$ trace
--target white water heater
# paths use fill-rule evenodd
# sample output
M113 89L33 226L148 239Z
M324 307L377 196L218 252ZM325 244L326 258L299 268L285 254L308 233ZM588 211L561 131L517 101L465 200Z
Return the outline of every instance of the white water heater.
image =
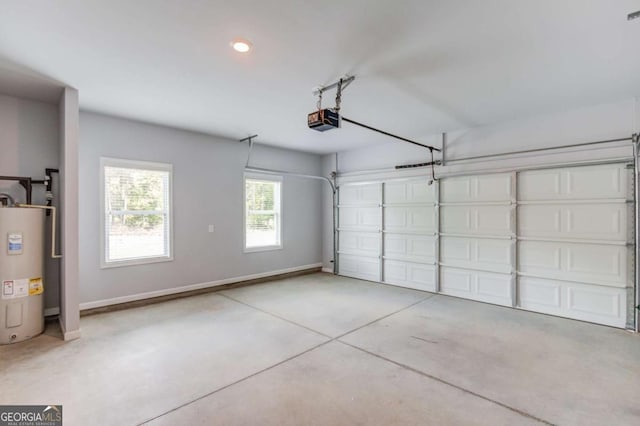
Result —
M44 261L44 216L42 210L30 208L12 207L0 207L0 344L8 344L22 341L42 333L44 329L43 293L44 289L43 275Z

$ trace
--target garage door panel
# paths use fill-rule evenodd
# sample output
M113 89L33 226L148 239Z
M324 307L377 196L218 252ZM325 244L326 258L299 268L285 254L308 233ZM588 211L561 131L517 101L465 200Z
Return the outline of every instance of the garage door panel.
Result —
M628 250L626 246L587 244L578 244L555 242L522 241L519 245L519 272L554 279L574 281L618 287L626 287L629 275L628 266Z
M560 313L562 308L561 299L562 288L561 283L555 281L525 277L520 277L518 281L519 295L519 305L524 308L530 308L534 310L542 309L541 312L548 312L553 309L555 313Z
M368 185L342 185L339 189L339 205L351 205L374 204L381 204L382 200L382 195L381 184L372 184Z
M511 306L512 302L512 292L511 275L488 272L460 269L448 267L441 267L441 273L440 287L442 293L455 296L507 306Z
M372 281L380 281L380 260L376 258L363 257L359 256L344 254L339 254L339 271L340 275Z
M518 250L519 258L519 271L523 272L550 275L562 273L561 257L562 243L521 241L519 244Z
M626 327L626 316L625 311L627 294L626 289L596 286L587 284L567 282L528 277L520 277L519 282L519 300L521 308L539 312L619 327Z
M562 171L557 169L544 170L521 172L518 176L518 196L519 200L540 200L559 199L563 197L561 185L561 179Z
M565 171L566 181L566 192L565 199L597 199L626 198L627 194L626 188L627 176L627 171L624 165L620 164L618 165L611 165L588 167L570 168Z
M569 287L568 292L568 305L570 310L586 313L593 313L599 315L606 315L614 317L619 317L621 309L620 295L594 288L594 289Z
M344 206L339 208L339 224L340 228L367 231L379 231L381 228L381 219L380 208L376 207L348 207Z
M581 204L551 205L523 205L519 207L519 235L523 237L548 238L561 238L610 241L626 241L627 207L625 203L613 203L611 204Z
M621 164L606 165L520 172L518 179L518 191L519 199L525 201L566 200L615 199L627 198L628 192L628 183L629 172L622 163Z
M509 240L485 239L479 239L456 237L442 237L440 243L440 250L441 262L449 266L456 266L464 268L487 270L497 272L509 273L511 269L511 248L512 242Z
M345 253L373 256L379 256L381 233L376 233L355 232L347 231L343 231L339 233L339 248L340 252Z
M435 217L435 211L433 206L389 206L384 208L384 215L385 231L394 232L425 233L434 233L436 228Z
M450 234L475 235L503 236L507 236L511 235L512 211L510 206L450 206L442 206L440 212L442 232Z
M435 291L435 279L436 273L434 265L429 265L391 260L384 260L384 281L387 283L427 291Z
M445 179L441 182L441 201L446 203L465 202L486 202L507 201L512 198L511 174L489 174L487 175L449 178Z
M626 240L626 204L604 204L602 205L576 205L565 208L566 222L566 232L572 235L578 235L584 238L589 238L592 236L598 239L609 239L613 236L615 240Z
M431 263L435 262L435 236L430 236L386 233L384 236L384 256L391 259L427 263Z
M425 179L405 182L395 182L385 183L384 197L385 197L384 203L386 204L427 203L433 203L435 199L435 185L428 185Z

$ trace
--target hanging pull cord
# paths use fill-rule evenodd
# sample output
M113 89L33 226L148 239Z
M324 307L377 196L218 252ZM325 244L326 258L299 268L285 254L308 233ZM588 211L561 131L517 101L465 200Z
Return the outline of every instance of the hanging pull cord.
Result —
M338 81L336 95L335 103L336 101L335 112L339 113L341 106L341 99L342 93L343 79L342 78Z
M318 95L317 108L319 112L322 108L322 101L323 91L321 88L318 92Z
M438 180L435 175L435 165L434 158L433 149L430 149L431 159L431 170L432 178L430 182L429 180L429 185L433 184L433 182L437 182Z

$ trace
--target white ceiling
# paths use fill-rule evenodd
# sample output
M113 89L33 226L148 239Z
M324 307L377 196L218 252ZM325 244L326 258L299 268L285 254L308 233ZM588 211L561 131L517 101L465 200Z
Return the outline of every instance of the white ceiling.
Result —
M312 88L332 81L348 72L357 77L343 95L343 115L418 141L436 133L622 99L640 95L640 20L628 22L625 15L640 9L640 0L405 0L227 1L171 0L70 0L53 2L0 0L0 57L79 89L82 108L234 138L259 133L258 142L320 153L339 151L381 142L386 138L345 123L343 129L320 133L306 128L306 114L316 108ZM230 39L240 36L251 40L256 48L248 55L239 55L229 48ZM333 93L327 95L325 105L331 106Z

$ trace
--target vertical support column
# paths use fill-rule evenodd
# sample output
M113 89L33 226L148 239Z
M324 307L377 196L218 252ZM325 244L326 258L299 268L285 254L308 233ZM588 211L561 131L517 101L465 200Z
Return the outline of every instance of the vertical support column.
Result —
M332 197L333 207L333 271L334 275L338 275L339 271L338 256L339 245L338 223L339 219L338 210L339 189L337 185L337 179L334 179L334 185Z
M78 217L79 213L79 98L77 90L66 86L61 96L59 105L60 133L59 141L60 147L60 206L61 240L60 245L63 256L61 263L60 312L59 320L64 340L72 340L80 337L79 280L79 267L80 261Z
M634 314L634 329L636 333L640 332L640 273L638 265L640 250L640 233L639 224L640 226L639 207L640 190L639 185L639 164L638 155L640 140L640 134L637 133L632 136L633 140L634 172L633 180L634 184L634 252L635 258L633 263L634 267L634 287L635 291Z
M379 282L384 282L384 241L385 233L384 235L385 225L385 216L384 212L385 198L385 182L381 183L380 194L381 195L380 202L380 229L379 260Z
M433 184L435 185L434 192L435 190L434 199L435 219L434 221L436 226L435 233L435 254L434 258L435 287L435 291L439 293L441 290L441 286L440 279L441 281L440 260L440 231L441 227L440 214L440 187L441 181L440 179Z
M518 198L517 189L517 172L511 172L511 213L510 211L511 218L511 246L510 250L511 258L511 287L512 307L516 307L519 305L518 284L518 207L517 202Z

